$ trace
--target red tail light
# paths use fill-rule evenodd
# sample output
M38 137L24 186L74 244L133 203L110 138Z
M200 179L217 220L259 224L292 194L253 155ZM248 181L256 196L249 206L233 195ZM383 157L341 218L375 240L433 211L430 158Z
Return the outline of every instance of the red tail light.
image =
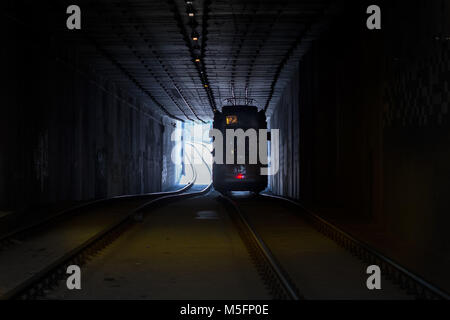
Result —
M237 180L238 179L244 179L245 178L244 174L240 173L239 173L235 176Z

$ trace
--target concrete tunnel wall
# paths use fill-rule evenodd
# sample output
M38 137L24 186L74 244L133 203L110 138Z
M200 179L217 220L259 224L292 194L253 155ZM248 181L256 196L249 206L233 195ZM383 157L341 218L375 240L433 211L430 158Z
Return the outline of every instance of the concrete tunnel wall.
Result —
M270 127L281 129L279 173L269 180L273 192L299 199L320 213L329 214L338 221L359 218L371 224L381 225L392 238L406 243L416 250L417 257L434 254L444 257L450 252L450 244L447 228L450 223L448 193L450 189L450 120L449 113L450 89L450 41L441 37L450 34L450 22L443 18L450 16L449 4L413 0L407 7L396 1L385 1L380 4L383 9L382 30L372 32L365 29L365 20L353 18L363 16L364 5L348 10L348 15L336 21L330 30L312 43L312 48L301 60L295 74L270 118Z
M77 48L63 47L52 40L50 36L38 41L24 41L30 34L29 30L17 26L13 33L4 33L2 56L2 75L17 74L12 79L3 79L4 91L0 120L0 211L22 210L34 206L66 201L89 200L127 194L138 194L164 190L175 184L179 178L171 160L172 142L169 137L174 129L174 123L152 111L142 100L123 90L78 59Z

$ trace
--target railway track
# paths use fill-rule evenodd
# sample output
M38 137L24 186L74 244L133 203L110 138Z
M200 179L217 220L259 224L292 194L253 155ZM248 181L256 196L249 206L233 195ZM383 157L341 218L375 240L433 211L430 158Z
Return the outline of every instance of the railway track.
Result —
M159 197L148 202L136 209L120 222L96 235L48 266L23 283L0 297L4 299L34 299L44 297L64 277L67 266L74 264L81 266L96 254L114 241L133 225L145 219L145 217L159 207L188 198L206 194L211 190L211 183L199 191L187 193L168 194ZM286 273L276 261L263 241L250 226L232 201L228 197L220 196L221 202L226 208L231 218L257 269L271 296L276 299L290 299L297 300L302 298L298 291L288 278ZM195 145L190 144L197 154L204 160ZM205 161L204 163L211 174L211 168Z
M195 182L197 175L193 166L193 178L189 184L183 188L174 192L161 193L130 212L127 216L93 236L48 265L37 273L26 279L19 285L1 295L0 299L30 299L43 298L56 287L61 279L67 276L66 272L67 266L74 264L81 266L117 239L133 226L138 225L150 214L159 208L193 197L204 196L210 192L212 188L211 183L198 191L188 192ZM238 200L220 194L214 197L226 211L257 271L269 294L273 299L290 300L303 300L307 295L288 272L280 261L278 254L263 238L246 214ZM370 247L322 219L293 200L265 194L254 197L252 201L268 200L272 202L280 202L301 211L304 218L320 232L366 263L378 264L384 273L404 291L418 299L449 299L448 295L443 291L422 279ZM200 158L211 174L211 168L204 160L196 144L189 144ZM42 226L33 226L32 231L43 227L52 221L48 221ZM205 145L199 145L204 148L209 151Z
M252 226L248 222L236 203L231 199L222 194L218 197L218 201L222 203L228 212L248 252L252 259L259 274L269 291L271 296L275 299L284 300L302 300L304 298L285 270L277 260L263 240ZM209 152L211 151L203 144L199 144ZM191 144L199 155L200 154L197 148Z
M181 188L173 191L149 193L148 194L132 195L126 195L113 197L91 201L72 207L60 211L46 218L29 225L14 229L10 232L0 236L0 250L3 248L7 248L19 242L18 239L21 239L50 226L51 225L64 219L70 218L71 216L85 212L87 210L91 210L108 205L117 204L127 201L151 201L158 198L183 193L191 189L195 181L195 176L193 176L189 182Z
M421 300L450 300L450 295L443 290L410 271L393 260L365 243L361 241L322 218L295 200L270 194L261 194L260 197L282 202L301 210L297 211L320 232L332 240L340 246L362 261L368 264L374 264L379 266L384 276L394 284L397 285L409 295Z
M317 230L367 265L374 264L379 266L384 277L407 294L417 299L424 300L449 300L450 296L446 292L415 274L378 251L318 216L294 200L269 194L262 194L255 197L253 201L261 201L265 199L271 201L277 201L296 209L295 212L303 218ZM239 204L225 197L222 197L232 204L234 212L239 215L240 223L249 224L239 207ZM289 284L293 291L300 292L285 271L279 272L287 277L283 282ZM259 237L255 231L253 237ZM249 228L255 230L255 228L249 226Z
M294 200L268 194L264 194L257 196L259 197L287 203L296 208L301 210L303 217L320 232L348 251L359 259L368 264L375 264L379 266L384 276L393 283L398 286L409 295L413 296L417 299L441 299L448 300L450 297L446 292L415 274L378 251L333 225L312 212ZM304 298L287 273L281 266L264 242L242 213L238 204L229 198L222 195L219 199L228 209L236 225L239 230L243 241L247 247L262 277L276 298L300 299ZM270 261L269 267L264 265L264 261ZM201 146L207 149L206 146Z
M305 208L299 203L289 199L268 194L256 195L256 200L263 198L287 203L304 211L309 222L320 232L366 263L379 264L381 269L388 279L397 285L409 295L413 295L417 299L449 299L448 294L407 270L375 250L319 217ZM303 300L305 297L265 242L245 216L237 201L233 201L230 197L220 194L217 200L224 205L237 229L255 265L262 280L266 285L274 299L289 300ZM205 149L209 150L206 146L202 145Z
M222 203L230 215L233 222L238 230L239 234L249 253L262 280L265 284L273 298L279 300L301 300L305 299L286 271L277 260L269 248L253 227L249 223L241 211L238 205L232 200L224 195L220 195L217 200Z
M118 221L107 227L49 264L23 281L18 285L0 295L0 300L21 299L35 299L43 296L57 284L59 280L66 276L67 266L75 264L80 266L87 262L91 257L111 243L127 230L127 229L138 221L143 212L157 207L174 199L179 199L193 196L203 194L208 191L210 186L201 191L188 193L194 184L196 179L196 172L192 169L193 174L192 178L186 185L179 189L174 191L153 193L142 195L121 196L107 199L103 199L87 203L61 212L51 217L40 222L27 227L16 230L2 237L0 242L7 243L16 242L11 239L16 239L28 236L42 230L63 219L67 219L73 215L79 213L84 210L91 209L107 204L120 202L126 200L145 200L144 204L131 211L124 217Z

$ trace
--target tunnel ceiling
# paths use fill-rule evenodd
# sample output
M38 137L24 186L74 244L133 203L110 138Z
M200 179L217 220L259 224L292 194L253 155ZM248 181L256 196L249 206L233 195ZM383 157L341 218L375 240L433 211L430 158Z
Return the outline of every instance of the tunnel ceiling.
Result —
M82 30L74 36L65 30L66 41L72 41L75 37L83 38L78 47L82 57L95 67L99 74L106 76L134 94L145 97L150 105L169 116L183 120L206 121L211 120L214 110L219 110L233 94L237 97L244 97L246 90L259 108L270 110L275 105L292 73L293 66L313 38L317 36L333 9L330 1L303 1L299 0L279 1L268 0L262 1L223 0L203 1L168 0L164 1L148 0L144 1L81 1L77 3L82 11ZM62 4L52 3L60 7L51 10L62 10Z

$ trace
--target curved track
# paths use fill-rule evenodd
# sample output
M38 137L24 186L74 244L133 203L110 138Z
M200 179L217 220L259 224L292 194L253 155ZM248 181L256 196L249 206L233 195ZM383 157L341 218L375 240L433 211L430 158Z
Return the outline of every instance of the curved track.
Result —
M2 294L1 299L33 299L40 298L63 299L132 298L169 299L249 299L285 299L289 300L318 299L449 299L447 294L306 209L293 200L266 194L247 197L226 196L212 191L211 183L195 191L193 187L198 177L192 159L188 159L192 167L193 177L188 185L177 191L147 195L144 202L109 226L96 233ZM59 280L66 278L66 267L72 264L83 265L90 260L83 274L85 292L68 291ZM383 282L383 290L370 291L365 286L366 275L363 271L368 264L378 264L391 281ZM211 175L211 168L200 153L200 147L210 151L204 144L188 143ZM131 197L121 197L92 203L94 207L101 203L125 200ZM53 223L46 222L41 226L32 228L32 232L46 228Z
M173 191L159 192L135 195L125 195L91 201L75 206L62 210L50 216L28 225L15 229L10 232L0 236L0 249L4 247L8 247L12 244L16 243L18 239L25 237L30 234L37 232L48 226L57 222L62 219L66 219L73 215L78 214L93 209L108 205L116 205L128 201L151 201L157 198L166 196L179 194L187 191L194 185L196 177L194 172L194 174L190 181L185 185L178 189Z
M125 201L133 201L133 204L141 203L138 207L127 212L123 216L113 223L97 232L78 245L74 246L36 271L24 275L22 281L12 286L6 286L0 282L0 288L3 289L0 296L0 300L11 299L34 299L43 296L62 278L66 275L66 270L68 266L73 264L80 265L84 264L93 254L104 248L118 237L126 230L137 221L144 210L152 209L174 199L180 199L196 195L202 194L208 191L210 186L198 192L187 193L194 185L196 178L196 173L193 168L193 176L189 183L179 189L174 191L153 193L142 195L122 196L90 202L61 212L51 217L40 222L27 227L16 230L4 236L0 240L4 242L20 243L20 241L14 240L46 233L47 229L58 223L71 223L70 218L86 210L95 210L100 207L110 205L116 206L122 204L130 208L130 205ZM3 266L5 266L12 261L5 261Z

